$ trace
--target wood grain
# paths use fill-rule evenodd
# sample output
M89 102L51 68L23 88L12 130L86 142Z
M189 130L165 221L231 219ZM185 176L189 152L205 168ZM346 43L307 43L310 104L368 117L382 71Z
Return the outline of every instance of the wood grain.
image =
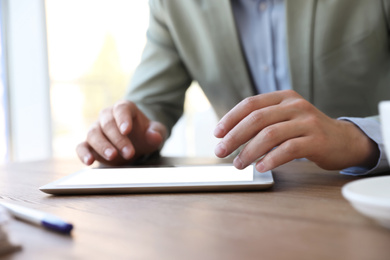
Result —
M23 247L22 251L10 255L4 259L317 259L390 259L390 232L356 212L341 195L341 186L358 177L343 176L336 172L324 171L307 161L295 161L280 167L274 171L275 184L272 189L260 192L225 192L203 193L151 194L74 196L50 196L39 191L38 187L82 168L81 162L69 160L51 160L46 161L3 165L0 170L0 199L56 214L73 223L75 227L71 236L64 236L17 221L12 221L9 229L14 237L22 243ZM222 162L216 159L184 158L159 158L151 161L154 165L167 164L212 164Z

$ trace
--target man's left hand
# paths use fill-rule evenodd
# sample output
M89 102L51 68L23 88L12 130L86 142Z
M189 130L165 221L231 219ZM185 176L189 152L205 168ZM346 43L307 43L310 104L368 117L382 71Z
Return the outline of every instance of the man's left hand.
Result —
M256 169L262 173L295 159L306 158L312 161L322 168L330 170L339 170L354 166L374 167L379 155L378 146L356 126L351 122L333 119L324 114L294 91L287 90L263 94L247 98L238 104L221 119L214 132L215 136L222 139L215 149L215 154L219 157L226 157L242 145L246 144L234 161L235 168L242 169L256 161Z

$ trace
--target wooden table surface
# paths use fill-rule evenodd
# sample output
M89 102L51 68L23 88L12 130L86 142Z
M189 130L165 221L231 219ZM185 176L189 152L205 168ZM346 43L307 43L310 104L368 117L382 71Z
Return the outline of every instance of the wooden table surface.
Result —
M287 164L274 170L275 186L267 191L255 192L235 192L115 195L71 196L51 196L39 191L38 187L84 167L78 161L66 160L52 160L37 162L6 164L0 168L0 199L55 214L73 223L75 227L70 236L61 235L15 220L11 221L9 228L10 234L22 244L23 249L1 259L302 259L371 259L390 259L390 231L356 212L341 195L341 187L348 182L358 178L341 175L337 172L323 171L310 162L298 161ZM164 164L213 164L216 160L166 158Z

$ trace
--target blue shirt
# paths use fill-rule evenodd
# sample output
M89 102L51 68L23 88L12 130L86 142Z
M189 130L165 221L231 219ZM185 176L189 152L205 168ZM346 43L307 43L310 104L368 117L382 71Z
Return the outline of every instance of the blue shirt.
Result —
M278 90L282 90L291 89L289 77L287 54L285 11L284 0L232 0L232 6L244 54L248 63L250 71L258 93L266 93Z
M289 74L288 55L287 51L286 32L285 0L232 0L232 7L244 54L247 61L252 78L258 93L260 94L280 90L291 89ZM340 172L344 174L355 175L359 175L388 170L388 166L385 159L383 143L380 131L380 124L376 120L359 118L338 118L341 120L346 120L352 122L358 127L370 138L377 143L380 151L380 157L376 166L372 169L368 169L360 167L351 167Z

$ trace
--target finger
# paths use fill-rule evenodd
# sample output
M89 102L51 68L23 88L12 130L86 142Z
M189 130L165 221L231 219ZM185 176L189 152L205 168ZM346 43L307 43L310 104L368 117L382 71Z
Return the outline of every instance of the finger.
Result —
M137 154L148 154L154 152L160 148L166 138L167 132L166 128L160 123L152 121L147 127L142 133L137 131L133 131L129 136L133 142L134 147L137 147Z
M94 161L98 161L105 164L114 166L119 164L123 164L124 163L124 159L120 157L117 156L117 157L110 161L109 161L102 157L97 153L89 146L87 142L82 142L84 143L79 144L76 149L78 155L81 161L83 161L87 166L91 165Z
M126 135L130 133L132 129L132 126L133 118L136 117L138 110L134 104L132 102L128 101L119 101L114 105L113 110L113 114L117 127L122 135Z
M284 94L283 90L270 93L262 94L255 96L249 97L245 99L238 104L223 117L219 122L216 127L214 131L214 135L219 138L223 137L237 124L244 118L248 116L252 112L256 110L264 108L270 106L279 104L283 100Z
M281 122L286 121L290 119L289 110L288 110L283 113L281 113L279 109L275 109L275 106L271 106L259 110L255 110L242 120L230 131L224 136L220 143L216 146L215 150L215 154L220 158L225 157L230 154L234 151L239 147L247 142L255 136L264 128L271 125Z
M167 136L167 130L165 126L158 122L150 121L137 107L134 103L127 101L123 101L116 104L113 109L113 113L116 123L119 127L120 134L125 135L131 140L132 150L138 155L150 153L155 151L162 146L163 143ZM108 129L111 133L104 132L109 138L112 143L119 146L121 144L116 144L116 140L112 139L116 134L110 125Z
M81 161L88 166L92 164L95 160L94 156L90 146L89 146L87 142L81 142L76 148L76 152Z
M100 129L100 124L96 123L91 127L87 135L87 141L91 148L100 156L109 161L113 160L118 154L116 149L106 137L103 133L101 127Z
M100 127L104 135L114 147L116 150L120 151L121 156L125 159L130 159L134 156L135 152L133 145L130 140L127 136L121 134L113 115L113 111L110 109L106 109L102 111L99 119ZM107 159L109 157L104 157Z
M275 147L287 141L288 140L303 136L307 133L306 126L307 125L303 124L296 123L293 121L288 121L279 123L266 127L247 144L240 153L234 160L234 164L238 169L242 169L246 167L264 155Z
M129 160L125 160L123 157L119 156L117 156L112 159L108 160L105 158L101 156L96 152L93 150L92 149L92 153L96 161L97 161L103 164L112 166L116 166L126 164L124 163L129 162Z
M161 123L160 122L152 121L150 124L146 133L146 138L148 143L152 146L158 147L161 146L164 141L167 137L167 130L165 126Z
M256 163L256 170L260 172L265 172L272 169L291 161L295 159L307 157L305 155L310 153L308 143L310 144L309 137L302 137L300 138L290 139L274 149L264 156L264 158Z

